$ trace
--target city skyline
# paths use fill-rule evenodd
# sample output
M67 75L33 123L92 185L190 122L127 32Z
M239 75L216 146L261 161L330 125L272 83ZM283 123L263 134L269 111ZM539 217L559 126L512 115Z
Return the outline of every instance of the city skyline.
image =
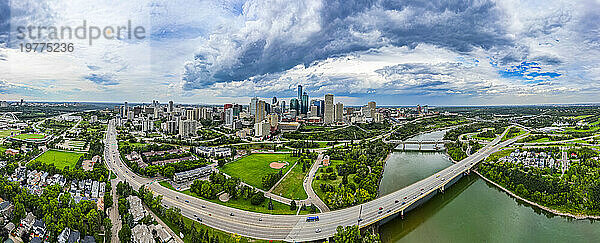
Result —
M374 100L383 105L408 105L418 103L436 105L479 105L581 103L600 102L597 96L600 58L598 13L591 10L600 8L598 1L551 2L518 2L440 3L428 5L379 1L367 4L347 4L343 2L301 1L280 1L268 4L262 1L202 1L191 3L134 1L116 4L71 2L58 4L42 1L0 1L0 69L9 71L0 74L0 98L6 100L119 102L125 100L142 103L147 97L191 104L221 104L230 102L245 103L253 96L269 98L284 93L291 98L300 83L312 97L332 93L351 106ZM90 25L108 26L131 22L148 30L147 38L140 40L96 40L92 46L85 40L68 40L76 45L73 53L24 53L18 49L20 42L16 37L18 26L79 26L84 19Z

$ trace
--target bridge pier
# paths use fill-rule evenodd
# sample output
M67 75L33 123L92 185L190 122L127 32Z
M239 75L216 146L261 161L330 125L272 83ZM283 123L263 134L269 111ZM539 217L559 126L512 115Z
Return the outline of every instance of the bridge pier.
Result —
M403 145L402 149L405 150L405 145L407 144L403 142L403 144L401 145Z
M419 142L419 151L423 150L422 149L422 144L420 140Z
M401 215L401 219L404 219L404 210L401 210L400 217Z
M444 193L444 189L445 191L444 186L441 186L440 188L440 192L443 193Z

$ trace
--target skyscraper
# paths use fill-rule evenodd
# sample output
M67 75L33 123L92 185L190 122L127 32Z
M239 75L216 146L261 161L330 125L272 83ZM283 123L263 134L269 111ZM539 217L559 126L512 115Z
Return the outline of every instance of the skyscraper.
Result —
M370 117L375 117L376 109L376 102L374 101L370 101L369 103L368 101L368 106L370 113Z
M308 112L309 105L308 104L308 100L309 98L306 92L304 92L301 99L301 113L303 114L307 114Z
M257 106L255 118L255 122L257 123L262 121L265 119L266 113L266 105L265 101L260 100L259 102L258 100Z
M256 111L258 100L258 99L259 98L255 97L251 99L250 106L250 115L256 115Z
M302 86L300 85L298 85L298 95L297 99L299 103L299 107L298 105L297 110L299 114L302 113L303 108L302 107L302 94L303 94L302 90Z
M274 105L274 106L278 104L277 102L277 100L278 102L277 97L273 97L272 101L272 105Z
M328 95L325 95L324 119L323 120L325 124L329 124L333 123L334 119L334 103L333 98L335 97L331 94L326 94Z
M174 106L173 101L169 101L168 112L170 113L174 111Z
M286 112L286 104L285 100L282 100L281 103L281 112L284 113Z
M339 102L335 105L335 121L338 122L342 122L343 120L343 104Z
M296 110L298 113L300 109L299 104L299 100L295 98L292 98L290 101L290 109L292 110Z

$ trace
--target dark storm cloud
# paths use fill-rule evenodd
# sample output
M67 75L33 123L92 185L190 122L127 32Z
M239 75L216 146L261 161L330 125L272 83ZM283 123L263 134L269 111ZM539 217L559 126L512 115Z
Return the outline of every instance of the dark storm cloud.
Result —
M476 47L486 49L503 47L512 45L512 41L506 37L501 21L502 13L492 1L324 1L319 8L310 8L310 3L293 1L264 4L260 3L246 3L243 14L251 24L238 28L213 34L196 55L194 60L186 65L183 78L185 89L204 88L216 83L241 80L260 75L285 71L297 65L309 65L316 61L359 51L364 51L389 45L414 47L422 43L431 44L459 52L467 52ZM316 21L317 29L311 21ZM309 12L316 9L316 13Z

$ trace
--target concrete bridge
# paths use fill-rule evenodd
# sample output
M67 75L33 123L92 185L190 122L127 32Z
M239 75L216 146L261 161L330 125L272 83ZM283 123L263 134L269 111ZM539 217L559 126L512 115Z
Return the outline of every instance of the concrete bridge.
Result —
M384 142L395 144L397 144L396 150L406 151L409 150L415 150L419 151L430 150L436 151L445 149L444 148L444 144L450 143L453 141L445 140L403 140L388 140ZM412 148L407 148L406 146L407 144L418 145L418 149ZM434 145L433 149L424 149L422 145Z

